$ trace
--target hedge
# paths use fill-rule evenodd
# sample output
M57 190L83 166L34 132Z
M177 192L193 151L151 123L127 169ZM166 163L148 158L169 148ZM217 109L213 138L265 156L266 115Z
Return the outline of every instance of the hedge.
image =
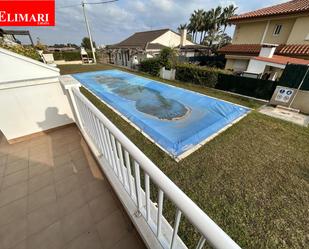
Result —
M214 88L216 85L218 81L218 75L221 73L229 73L225 71L220 69L207 67L203 67L190 64L180 64L176 66L176 80L182 81L184 82L188 82L200 85Z
M231 72L224 70L215 68L199 66L185 63L176 65L176 80L200 85L204 86L232 92L252 97L268 100L270 99L279 82L245 77L232 75ZM161 65L160 66L160 62L157 58L144 60L140 64L140 70L155 76L158 76Z
M274 81L266 80L250 78L246 77L238 76L233 75L219 74L218 78L218 82L215 87L216 88L222 90L233 92L244 95L262 99L269 100L272 96L274 91L279 83L280 82Z
M225 56L223 55L219 55L217 56L196 56L190 57L180 56L178 57L178 61L181 63L196 63L200 66L215 67L220 69L224 69L226 62Z
M148 73L151 75L155 76L159 76L159 74L161 66L160 60L157 58L149 58L151 59L146 59L140 62L139 69L140 71Z
M55 60L59 60L72 61L81 60L81 58L80 51L71 51L73 52L69 51L71 52L54 52L53 55Z
M41 57L37 51L36 50L36 49L30 46L24 46L20 45L10 46L5 44L0 41L0 47L4 48L5 49L9 50L18 54L31 58L35 60L42 61Z

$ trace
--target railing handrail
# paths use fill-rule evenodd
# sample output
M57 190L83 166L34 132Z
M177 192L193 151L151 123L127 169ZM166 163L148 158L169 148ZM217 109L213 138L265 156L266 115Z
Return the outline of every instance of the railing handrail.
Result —
M134 158L143 170L150 176L153 181L185 215L188 220L192 223L206 239L208 243L216 248L229 249L239 249L240 247L201 209L175 184L131 141L101 112L77 89L73 87L74 94L86 103L93 113L103 122L106 127L113 135Z

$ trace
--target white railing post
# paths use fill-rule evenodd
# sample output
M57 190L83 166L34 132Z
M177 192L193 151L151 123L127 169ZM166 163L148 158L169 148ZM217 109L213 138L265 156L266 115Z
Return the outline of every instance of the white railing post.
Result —
M74 114L76 123L79 128L83 128L83 124L80 117L78 110L79 109L77 106L76 101L73 94L72 90L73 88L79 91L79 87L82 85L76 80L71 80L69 77L69 81L62 80L60 77L60 82L63 86L65 90L67 90L69 94L69 101L71 101L72 107L72 111ZM68 80L68 78L66 79Z
M158 240L161 235L162 216L163 207L164 193L161 189L159 189L158 194L158 203L157 220L157 235L156 233Z
M141 190L140 179L140 168L139 164L135 161L134 160L134 165L135 181L135 186L136 194L137 206L139 214L143 213L142 212L141 208L142 208Z
M127 175L129 188L129 192L131 197L133 196L133 186L132 181L131 177L132 179L131 167L129 155L129 154L125 149L125 159L127 170Z
M150 218L150 183L149 174L148 176L146 172L144 175L145 179L145 195L146 211L146 219L149 224Z
M172 237L171 244L170 248L173 249L175 245L176 237L177 239L178 230L181 218L181 214L182 214L180 210L178 208L176 212L175 221L174 228Z

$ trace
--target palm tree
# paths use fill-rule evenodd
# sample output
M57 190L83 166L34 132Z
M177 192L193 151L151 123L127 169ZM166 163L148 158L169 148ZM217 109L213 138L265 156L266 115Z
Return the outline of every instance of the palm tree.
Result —
M200 34L200 44L202 41L202 37L204 29L204 17L206 12L202 9L197 9L199 10L195 11L196 19L196 28L197 32L201 33Z
M214 9L213 7L209 12L209 29L208 34L209 44L211 47L215 39L216 36L217 38L217 33L219 32L222 22L222 8L223 7L219 6Z
M204 41L207 34L211 28L211 15L210 11L206 11L208 12L205 12L204 16L203 27L203 32L202 39L201 43L203 43L203 41Z
M223 31L225 34L226 27L231 25L228 21L229 18L235 15L235 13L237 9L238 8L233 5L230 5L226 7L223 10L221 20L221 24L224 26Z
M196 10L192 13L190 18L190 22L188 26L189 31L192 33L192 37L194 42L198 41L197 40L197 37L198 33L202 31L203 25L203 18L205 11L201 9L197 10Z
M196 43L199 35L199 44L206 43L210 46L212 46L214 42L220 42L221 37L226 37L221 34L225 34L226 27L229 25L228 20L231 16L235 15L236 8L234 5L230 5L224 8L219 6L210 10L206 12L205 10L201 9L196 10L191 14L190 18L189 23L186 27L187 27L189 32L192 36L192 40ZM183 28L183 25L179 25L179 29Z
M181 31L188 28L188 26L185 22L185 24L180 24L177 29L180 34L181 32Z
M197 19L195 14L193 14L195 13L191 14L190 21L189 19L188 29L192 36L193 43L194 41L195 43L196 36L195 38L196 30L196 19Z
M211 9L210 11L210 15L211 29L215 31L218 31L221 25L222 21L222 7L220 6L216 7L215 9Z

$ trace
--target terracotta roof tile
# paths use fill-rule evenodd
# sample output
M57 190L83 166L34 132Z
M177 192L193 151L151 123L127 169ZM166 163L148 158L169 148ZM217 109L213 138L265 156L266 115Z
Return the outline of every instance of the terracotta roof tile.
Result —
M305 45L299 44L301 45L285 45L280 47L277 52L278 54L293 55L308 55L309 57L309 45Z
M289 57L277 55L273 55L273 57L271 58L263 57L257 56L259 57L254 57L253 59L261 61L269 62L279 64L286 65L287 63L300 64L305 65L309 65L309 60L300 59L296 58Z
M258 55L261 49L262 45L258 44L230 44L219 49L219 52L225 54L243 54L254 55ZM293 44L289 45L279 45L277 48L275 53L281 55L286 55L301 56L305 55L309 56L309 44L307 45L302 45Z
M259 44L229 44L219 49L219 52L222 53L226 54L235 53L239 53L254 54L258 54L262 46Z
M288 2L268 7L249 12L231 17L229 22L236 22L242 20L257 18L272 16L301 13L308 12L309 12L309 0L294 0Z

